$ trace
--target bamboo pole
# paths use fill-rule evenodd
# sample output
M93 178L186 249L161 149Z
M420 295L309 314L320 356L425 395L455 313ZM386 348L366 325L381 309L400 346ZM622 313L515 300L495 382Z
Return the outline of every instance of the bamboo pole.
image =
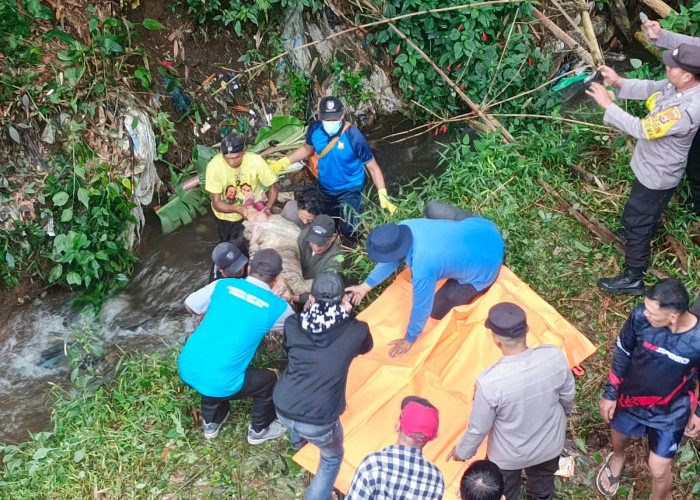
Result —
M597 67L591 54L583 47L554 23L538 9L534 7L533 12L533 16L545 27L568 47L573 50L592 67Z
M642 31L637 31L634 36L637 41L648 51L656 58L660 61L662 61L662 57L658 47L649 43Z
M550 0L551 2L559 11L569 23L571 27L585 39L586 39L586 36L579 25L575 23L573 19L569 15L557 0Z
M662 0L642 0L642 2L656 12L660 17L666 17L670 14L676 14L678 13Z
M600 48L593 28L587 3L583 0L578 0L576 5L579 11L585 36L590 52L597 67L603 65L605 61Z

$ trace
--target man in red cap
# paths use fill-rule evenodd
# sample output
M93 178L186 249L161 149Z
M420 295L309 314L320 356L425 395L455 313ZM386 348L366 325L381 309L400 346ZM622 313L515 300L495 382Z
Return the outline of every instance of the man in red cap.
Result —
M439 412L428 400L414 396L408 396L402 401L399 419L396 424L398 435L398 443L366 456L357 469L346 500L366 500L383 498L410 499L421 500L442 499L444 492L444 482L442 474L436 466L424 458L422 452L423 447L437 436L439 424Z
M468 426L460 441L447 456L447 460L467 460L474 456L484 439L488 436L487 456L500 468L505 484L504 494L507 500L518 500L521 487L521 476L524 468L527 478L526 487L528 499L551 500L554 492L554 474L558 468L558 460L564 445L568 415L573 411L575 392L575 383L566 358L557 346L542 345L534 349L527 348L526 337L528 329L525 312L516 304L504 302L491 307L485 326L492 331L493 340L503 353L503 357L493 366L483 371L477 379L474 398Z
M645 101L649 114L643 118L634 117L612 102L604 86L593 82L587 92L605 111L603 121L636 138L637 142L630 165L636 177L621 218L622 236L625 241L625 270L620 276L599 279L598 284L605 293L642 295L645 289L643 277L649 263L651 241L657 231L661 221L661 217L685 171L689 151L700 121L700 49L684 43L671 50L666 51L663 57L667 78L660 81L626 79L607 66L601 66L598 70L607 83L615 87L618 98Z

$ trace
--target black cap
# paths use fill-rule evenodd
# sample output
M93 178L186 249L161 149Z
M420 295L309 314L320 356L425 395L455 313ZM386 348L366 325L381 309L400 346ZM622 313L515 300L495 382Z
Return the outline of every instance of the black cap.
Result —
M311 289L311 295L318 301L336 304L341 302L345 291L345 288L342 279L338 273L327 271L318 274L313 281Z
M525 312L518 305L508 302L503 302L493 306L489 311L485 326L491 330L496 334L503 337L518 338L525 336L528 330Z
M223 155L239 153L245 150L245 143L242 137L235 135L228 135L223 137L221 141L221 150Z
M319 116L321 120L335 120L341 118L343 115L343 108L342 103L337 97L329 96L321 99L319 109Z
M672 68L680 68L694 75L700 76L700 48L687 44L681 44L674 49L665 51L663 55L663 60L664 64Z
M310 225L306 240L321 246L326 244L336 231L334 219L328 215L322 214L315 217Z
M241 253L240 249L234 244L230 242L224 242L217 245L213 251L212 255L212 259L217 268L227 272L228 274L235 275L240 271L241 271L248 261L247 257Z
M261 274L266 276L275 277L282 271L282 257L273 249L264 249L257 252L251 259L251 271L257 274Z

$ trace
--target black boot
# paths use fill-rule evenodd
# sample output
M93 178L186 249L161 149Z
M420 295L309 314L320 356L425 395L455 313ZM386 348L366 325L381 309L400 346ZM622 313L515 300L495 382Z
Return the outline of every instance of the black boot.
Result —
M645 290L643 279L644 269L640 268L626 268L624 272L618 276L610 278L600 278L597 285L604 291L608 293L615 294L643 295Z

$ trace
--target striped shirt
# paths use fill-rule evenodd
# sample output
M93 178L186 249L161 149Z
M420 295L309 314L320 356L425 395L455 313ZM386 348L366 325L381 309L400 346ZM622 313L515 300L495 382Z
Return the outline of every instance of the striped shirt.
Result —
M421 500L442 499L444 492L444 483L442 474L436 466L424 458L420 449L399 445L393 445L365 457L356 472L345 500Z

